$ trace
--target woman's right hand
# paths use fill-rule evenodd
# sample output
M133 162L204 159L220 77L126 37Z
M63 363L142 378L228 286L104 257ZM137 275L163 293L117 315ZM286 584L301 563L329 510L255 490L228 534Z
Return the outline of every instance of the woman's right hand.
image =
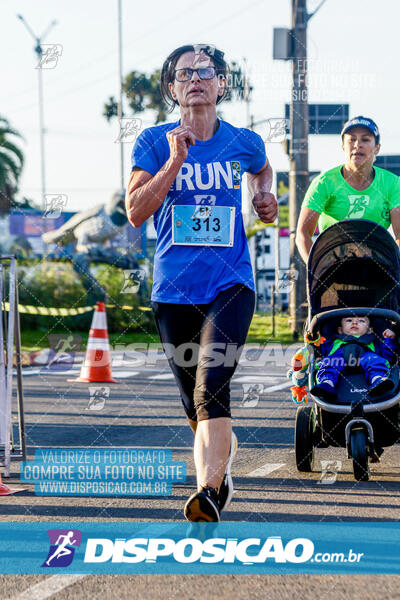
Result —
M186 126L178 126L178 127L166 133L170 149L170 159L173 163L176 162L183 164L188 154L189 147L195 144L195 137L192 130Z

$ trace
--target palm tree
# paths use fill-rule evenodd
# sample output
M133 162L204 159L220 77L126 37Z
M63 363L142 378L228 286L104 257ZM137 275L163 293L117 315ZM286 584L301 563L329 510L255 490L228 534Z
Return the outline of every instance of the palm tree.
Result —
M10 140L10 136L15 136L22 138L21 134L10 126L8 120L0 116L0 214L5 214L9 212L13 201L13 198L18 188L18 181L21 174L24 162L24 156L21 150Z

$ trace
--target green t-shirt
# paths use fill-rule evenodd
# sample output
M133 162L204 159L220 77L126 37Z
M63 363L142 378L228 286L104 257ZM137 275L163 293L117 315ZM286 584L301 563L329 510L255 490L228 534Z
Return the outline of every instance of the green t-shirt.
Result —
M367 219L375 222L388 229L390 225L390 210L400 205L400 178L388 170L373 166L376 175L370 186L364 190L360 191L353 188L344 178L341 173L342 165L323 173L316 177L309 186L302 205L321 214L318 223L319 230L322 231L338 221L349 219Z

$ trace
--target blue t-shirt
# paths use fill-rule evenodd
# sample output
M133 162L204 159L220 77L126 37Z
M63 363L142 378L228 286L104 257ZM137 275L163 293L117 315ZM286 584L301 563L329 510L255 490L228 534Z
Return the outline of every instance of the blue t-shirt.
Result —
M219 128L213 137L206 141L196 140L195 145L189 148L188 155L161 206L154 214L154 224L157 234L157 241L154 262L152 300L158 302L185 304L199 304L211 302L220 292L240 282L254 291L254 281L241 210L241 179L244 172L257 173L266 163L265 145L261 137L251 130L235 127L219 119ZM172 205L235 206L234 238L233 247L177 245L172 244ZM166 133L180 125L180 121L148 128L139 135L132 152L132 168L137 167L155 175L169 158L170 151Z

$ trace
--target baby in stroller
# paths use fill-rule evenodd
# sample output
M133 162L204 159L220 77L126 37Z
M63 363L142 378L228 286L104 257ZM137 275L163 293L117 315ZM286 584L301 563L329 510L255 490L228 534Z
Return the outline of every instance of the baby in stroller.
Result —
M307 296L309 308L305 345L295 356L292 365L292 398L297 404L295 431L295 450L296 464L299 471L312 472L316 448L344 447L353 462L354 477L358 481L368 481L370 462L378 462L384 448L396 444L400 439L400 395L398 338L400 334L400 252L392 236L381 226L364 219L349 219L334 224L323 231L313 244L307 265ZM306 395L307 382L311 393Z
M335 389L341 374L346 367L359 367L363 372L368 385L368 396L373 397L378 397L391 391L394 387L394 382L388 377L390 373L390 363L394 361L396 357L397 342L393 331L387 328L382 332L383 340L379 339L373 331L368 316L349 316L341 319L341 325L332 339L327 339L318 347L323 360L319 360L316 376L316 384L311 388L310 392L332 403L336 398Z

